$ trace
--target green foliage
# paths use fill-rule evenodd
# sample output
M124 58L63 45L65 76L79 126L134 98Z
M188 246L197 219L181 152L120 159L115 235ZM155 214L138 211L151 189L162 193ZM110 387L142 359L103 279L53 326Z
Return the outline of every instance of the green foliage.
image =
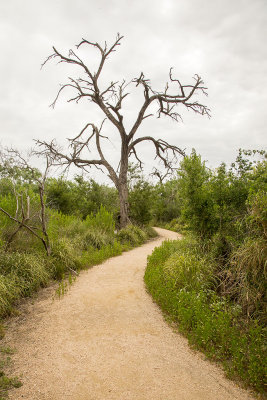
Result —
M48 180L46 189L47 193L47 200L50 207L64 214L78 216L84 219L91 213L96 214L102 204L112 215L118 214L118 198L116 190L107 186L97 184L94 180L86 181L80 176L76 176L74 182L66 180L62 178L58 179L52 178Z
M188 229L188 228L181 220L181 218L175 218L170 221L161 225L163 225L163 228L179 233L183 233L187 231Z
M242 242L248 233L248 226L243 222L247 216L249 204L255 196L259 196L257 201L262 201L262 209L266 206L267 169L266 160L258 160L254 162L245 157L258 153L257 151L251 152L240 150L236 161L228 171L224 163L215 171L208 170L200 156L193 150L190 156L186 156L182 162L181 162L177 180L172 182L176 187L176 202L180 209L180 215L178 212L175 218L179 218L179 222L204 240L209 240L216 236L218 240L214 240L215 254L217 250L217 256L224 258L228 257L232 248ZM220 247L216 250L216 245L220 242Z
M115 228L115 223L112 214L107 211L104 206L101 205L100 208L96 214L91 214L87 216L85 221L87 226L94 230L99 230L102 232L106 232L104 233L113 235Z
M152 216L151 209L151 203L153 195L153 188L151 184L142 180L142 181L137 182L129 193L130 217L132 221L138 224L148 224L151 220Z
M158 236L157 232L155 230L152 226L148 225L145 226L144 227L143 225L142 230L145 232L148 239L152 239Z
M47 195L46 204L50 205L50 209L46 208L46 224L51 246L51 255L44 254L44 249L40 240L36 239L26 228L21 226L8 247L7 243L17 229L19 225L0 211L0 318L15 312L15 308L21 297L30 296L38 289L48 284L51 279L57 279L59 284L55 294L59 297L65 294L75 279L79 270L101 263L108 258L121 254L122 252L142 243L149 237L155 236L155 232L150 227L145 230L132 226L126 229L124 233L116 235L114 218L118 213L118 199L116 190L103 185L99 185L92 180L88 182L84 181L82 177L77 177L73 183L62 179L49 179L47 186ZM22 210L27 211L27 197L29 197L31 217L27 222L34 230L40 228L40 202L37 187L31 180L31 174L25 170L0 168L0 206L12 216L23 214ZM21 384L17 378L10 378L1 370L7 365L0 360L0 399L6 397L8 390ZM1 349L0 356L11 354L11 349ZM1 324L0 336L3 337L3 329Z
M154 192L154 188L150 183L146 181L139 166L138 165L130 164L128 170L128 181L129 199L128 199L130 211L130 218L133 223L140 225L144 225L149 224L152 218L152 214L151 203L153 200Z
M68 276L68 278L65 278L65 274L62 275L62 277L61 281L58 282L58 287L56 290L56 295L59 299L60 298L65 295L70 287L76 279L76 276L69 273Z
M72 215L65 215L51 210L50 216L48 232L51 239L52 249L52 256L53 276L60 280L64 274L69 270L77 271L82 268L84 260L88 258L90 254L107 246L113 246L115 238L115 223L111 215L102 205L96 215L90 214L84 221ZM83 254L87 252L87 257Z
M189 239L180 241L164 242L161 247L155 249L149 258L145 276L145 283L154 300L158 303L171 320L175 321L180 331L186 334L191 344L204 351L208 356L221 361L230 376L242 378L249 385L260 391L264 391L265 379L265 363L264 354L266 354L266 330L254 320L248 323L242 322L242 311L240 306L230 302L224 297L219 296L214 289L216 288L216 279L214 279L214 271L216 267L211 260L204 255L201 247L196 241Z
M130 164L128 172L129 207L130 209L130 218L132 222L142 226L151 223L153 220L157 225L175 218L180 215L180 207L178 194L177 179L174 179L163 184L161 183L154 186L146 180L138 164Z
M35 168L32 170L26 167L22 167L18 165L15 160L11 156L11 158L5 160L0 166L0 179L1 185L0 183L1 189L5 182L8 182L8 186L10 189L9 193L13 192L13 185L10 185L11 180L21 187L29 187L27 186L35 187L35 181L34 177L41 177L41 172Z
M164 184L157 184L154 188L153 198L151 202L151 206L152 210L151 212L156 223L162 224L168 222L181 216L181 207L179 194L178 179L173 179L168 181Z
M118 232L117 237L120 242L124 244L129 243L132 247L137 246L145 242L148 238L146 232L137 226L130 224Z
M213 213L212 200L210 192L209 181L211 175L206 167L204 162L201 161L201 157L193 150L190 156L186 156L180 164L180 169L178 172L179 179L178 184L180 201L182 205L181 208L181 217L182 221L186 222L190 229L202 237L209 236L213 233Z
M267 193L261 189L255 193L252 192L249 197L247 202L248 208L248 214L246 219L247 225L249 229L251 234L255 237L262 237L267 240Z
M122 244L116 240L112 244L106 245L103 247L99 249L93 248L95 247L90 247L84 252L82 254L79 259L82 264L83 265L87 268L91 267L94 265L100 264L107 259L121 254L124 251L129 249L129 245L127 244Z
M198 154L193 150L192 154L184 158L178 173L177 188L177 197L181 212L179 217L164 225L165 228L185 233L191 232L202 240L204 248L214 259L217 265L214 274L218 282L217 291L223 296L227 296L242 307L244 315L265 322L264 315L265 290L264 285L266 280L267 202L267 161L260 158L266 154L261 151L244 151L240 150L235 163L228 170L224 163L215 171L208 170ZM250 159L250 157L259 156L256 160Z
M19 187L18 185L12 186L13 190L13 193L9 193L1 196L1 181L0 183L0 207L12 217L20 221L26 221L27 225L33 227L33 231L40 234L42 237L42 227L40 217L41 208L39 194L35 190L34 185L27 185L27 187ZM14 251L24 251L24 249L31 248L40 249L43 245L41 241L32 234L29 230L22 226L17 222L8 217L4 212L0 210L0 247L5 248L9 242L10 248ZM15 197L14 189L16 193Z

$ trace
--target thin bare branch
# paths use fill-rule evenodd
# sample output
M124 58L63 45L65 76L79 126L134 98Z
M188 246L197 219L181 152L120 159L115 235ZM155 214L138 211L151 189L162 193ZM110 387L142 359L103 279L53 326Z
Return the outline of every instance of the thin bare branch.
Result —
M156 154L155 158L159 158L163 163L166 168L171 168L173 161L173 159L176 159L178 154L183 156L185 155L183 150L176 146L172 145L165 141L161 139L156 140L156 139L150 136L145 136L135 140L130 144L129 149L129 154L133 152L136 156L136 151L135 146L140 143L144 141L149 141L153 143L155 150ZM169 152L171 152L173 156L173 158L170 162L169 156Z

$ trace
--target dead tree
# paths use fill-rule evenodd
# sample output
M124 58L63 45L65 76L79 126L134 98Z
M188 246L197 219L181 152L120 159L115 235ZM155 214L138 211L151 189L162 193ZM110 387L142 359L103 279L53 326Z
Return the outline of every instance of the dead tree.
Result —
M114 43L109 48L106 42L103 47L98 43L84 39L75 47L78 49L83 46L94 47L100 57L96 73L86 65L78 54L71 49L66 56L53 47L54 53L45 60L44 65L50 60L55 59L60 63L72 64L79 68L82 75L77 78L70 77L68 82L61 86L54 101L50 106L54 107L62 91L66 88L71 88L75 94L67 101L77 103L83 99L88 99L101 109L105 118L116 128L121 142L120 157L118 168L114 167L108 162L103 149L103 140L108 137L102 134L103 122L100 127L91 122L87 123L78 135L70 140L70 150L69 154L60 151L54 140L50 143L41 140L37 141L44 153L52 154L60 162L68 166L72 164L83 169L93 166L97 168L104 168L118 191L120 203L120 219L121 227L126 226L129 221L127 177L129 158L133 154L142 168L142 163L137 151L138 145L148 141L154 147L155 157L162 161L165 167L169 168L178 155L184 155L184 151L175 145L171 145L165 140L155 138L151 136L135 137L138 129L144 120L155 115L149 111L150 105L157 103L157 110L156 114L158 118L164 115L175 121L179 121L181 116L177 109L179 105L198 114L210 116L209 108L195 100L195 95L199 93L207 95L206 88L200 76L195 75L191 84L183 84L173 76L172 67L169 72L169 80L166 85L164 91L156 91L151 85L150 80L145 78L143 71L138 78L135 78L127 83L124 79L121 83L112 81L105 87L101 86L99 79L106 61L121 43L123 37L118 34ZM122 108L124 100L129 94L128 89L130 84L142 89L144 98L136 116L135 122L130 129L126 131ZM90 159L89 154L89 147L94 140L98 155L97 159Z
M51 156L46 155L46 166L43 174L41 174L34 168L28 162L17 150L11 149L7 149L5 154L1 153L1 158L5 160L5 164L10 166L12 164L21 169L26 170L30 173L32 179L38 186L40 205L40 211L37 213L42 227L33 225L31 221L37 214L31 214L30 209L30 197L26 194L26 210L24 203L24 193L17 193L14 183L13 185L13 189L16 200L16 210L13 216L0 206L0 211L5 214L8 218L17 223L17 227L7 240L7 248L8 248L18 232L23 228L27 230L42 242L48 256L51 254L51 250L49 238L47 231L46 212L46 208L44 199L45 185L50 167L53 165L53 160Z

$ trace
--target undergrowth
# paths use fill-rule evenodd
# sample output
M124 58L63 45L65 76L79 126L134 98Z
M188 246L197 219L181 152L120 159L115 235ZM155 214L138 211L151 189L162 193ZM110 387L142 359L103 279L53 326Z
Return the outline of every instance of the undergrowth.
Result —
M48 231L51 247L51 253L49 257L45 254L41 242L21 228L7 250L6 239L16 228L1 214L2 227L0 231L0 319L17 312L15 308L22 297L29 297L40 288L48 285L51 280L58 281L55 297L59 298L67 292L80 271L101 263L108 258L119 255L123 252L141 244L157 234L150 228L141 228L131 225L116 233L114 221L112 215L101 206L96 215L91 214L84 220L72 215L68 216L54 210L48 210ZM11 357L7 353L5 359L1 358L2 351L0 354L0 400L6 398L8 390L22 385L16 377L7 377L4 371ZM0 325L0 339L4 334L1 324Z
M225 296L219 296L216 291L218 284L216 272L216 266L210 256L204 254L199 244L190 237L179 241L168 241L163 243L161 247L155 249L149 258L144 280L148 290L167 316L177 324L178 329L188 337L190 344L203 351L209 357L222 363L229 377L241 379L245 383L260 392L264 392L266 381L266 328L255 319L248 319L239 303L231 301Z
M23 252L17 250L18 236L12 249L5 251L4 247L0 248L0 318L12 313L16 304L20 298L30 296L40 288L46 286L52 278L59 281L59 292L64 292L63 284L68 276L69 281L74 279L80 270L88 268L101 263L108 258L119 255L123 252L141 244L151 237L155 236L155 232L150 228L142 228L130 225L116 233L114 222L105 209L101 209L95 217L91 216L84 221L80 220L76 217L63 215L54 211L51 219L50 232L52 249L50 257L45 256L42 249L38 247L39 243ZM100 230L96 231L99 224Z

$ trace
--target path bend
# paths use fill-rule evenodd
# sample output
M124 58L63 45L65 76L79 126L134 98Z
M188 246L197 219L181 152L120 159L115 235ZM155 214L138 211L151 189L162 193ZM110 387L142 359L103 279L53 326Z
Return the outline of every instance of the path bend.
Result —
M22 317L23 321L11 320L5 337L6 344L17 349L11 373L22 377L23 387L10 391L10 399L39 400L221 400L253 400L252 396L225 378L222 371L213 364L205 360L201 354L192 351L187 344L187 340L172 330L165 322L159 309L152 301L144 286L143 279L147 255L166 238L173 239L178 238L176 233L157 228L160 237L140 247L106 261L103 264L82 272L68 293L59 300L51 301L51 288L32 304L29 302Z

